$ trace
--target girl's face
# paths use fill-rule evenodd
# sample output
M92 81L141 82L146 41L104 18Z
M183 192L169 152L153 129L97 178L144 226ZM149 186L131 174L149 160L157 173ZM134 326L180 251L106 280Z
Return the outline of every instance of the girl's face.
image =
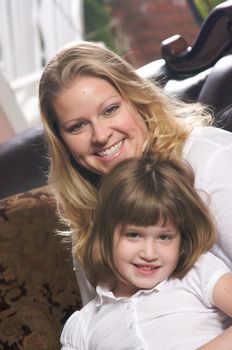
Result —
M117 297L124 296L130 297L140 289L149 289L153 287L170 276L176 268L179 258L181 240L181 236L178 230L170 223L163 227L158 225L145 227L144 226L126 225L123 229L118 228L115 233L113 247L113 259L118 272L118 276L114 292Z
M148 136L148 131L145 124L127 102L123 99L112 85L103 79L89 76L84 76L79 78L73 83L71 87L63 91L55 101L55 109L58 117L58 121L61 137L75 159L81 166L95 173L102 174L108 173L110 169L120 161L132 157L140 156L142 151L143 146Z

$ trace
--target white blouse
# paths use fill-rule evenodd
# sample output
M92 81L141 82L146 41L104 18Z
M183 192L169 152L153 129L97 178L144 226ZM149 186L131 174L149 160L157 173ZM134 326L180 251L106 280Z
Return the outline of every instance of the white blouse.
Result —
M169 350L191 350L196 349L223 332L232 322L232 320L214 306L212 298L214 286L221 276L229 272L228 267L219 259L209 252L201 257L195 265L183 279L175 279L165 280L152 289L139 291L129 298L124 297L116 298L113 293L105 288L97 287L97 296L89 303L79 311L77 311L69 318L64 327L61 337L62 350L152 350L156 349Z

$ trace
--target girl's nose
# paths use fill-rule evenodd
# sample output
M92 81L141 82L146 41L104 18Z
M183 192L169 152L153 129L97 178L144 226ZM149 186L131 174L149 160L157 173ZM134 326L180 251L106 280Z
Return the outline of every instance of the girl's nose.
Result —
M144 259L150 261L158 259L158 252L156 248L156 244L154 242L148 241L146 243L145 241L141 250L140 256Z
M92 142L96 144L105 144L108 140L111 134L111 130L105 124L104 126L104 122L100 123L99 121L92 126Z

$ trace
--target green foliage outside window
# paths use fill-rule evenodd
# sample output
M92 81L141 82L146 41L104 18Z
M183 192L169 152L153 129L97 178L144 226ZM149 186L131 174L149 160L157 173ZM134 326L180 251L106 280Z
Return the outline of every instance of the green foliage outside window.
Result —
M225 1L219 0L194 0L194 2L200 14L203 19L206 18L210 11L216 6Z
M111 27L111 17L112 19L110 7L105 4L100 0L84 0L84 10L85 32L85 40L92 41L101 41L105 43L110 49L116 50L114 39Z
M112 8L105 0L84 0L84 10L85 40L94 41L102 41L110 48L117 53L119 51L117 47L116 41L114 37L112 26L113 21ZM206 18L213 8L224 1L220 0L187 0L190 6L199 25L201 25L202 21Z

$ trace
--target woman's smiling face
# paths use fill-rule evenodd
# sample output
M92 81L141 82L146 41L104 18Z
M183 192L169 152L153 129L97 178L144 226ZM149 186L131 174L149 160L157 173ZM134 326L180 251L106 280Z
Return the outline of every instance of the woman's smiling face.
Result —
M98 174L104 174L109 172L112 167L122 160L127 158L140 156L142 152L143 146L149 134L146 126L139 115L134 112L131 106L125 101L114 87L110 83L103 79L90 76L82 76L73 82L70 88L63 91L57 98L54 105L57 115L59 128L62 139L78 164L91 171Z

